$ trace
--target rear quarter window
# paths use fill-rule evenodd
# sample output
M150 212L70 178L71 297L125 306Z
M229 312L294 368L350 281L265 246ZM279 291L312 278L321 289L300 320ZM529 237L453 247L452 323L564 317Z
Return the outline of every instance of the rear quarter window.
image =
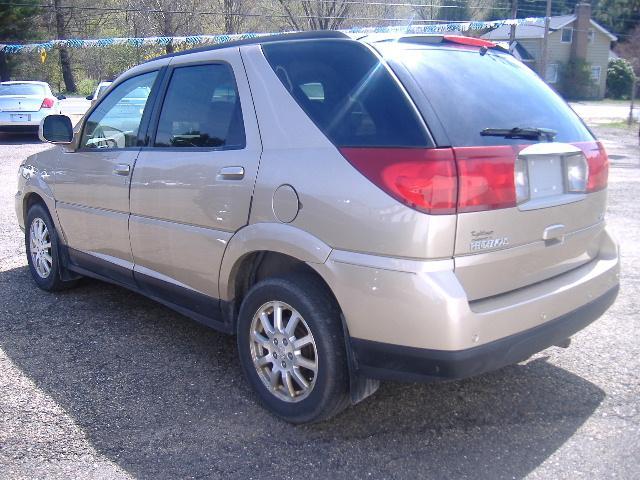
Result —
M425 128L418 114L385 65L365 46L357 42L340 40L326 40L273 43L262 46L264 55L284 86L303 110L337 147L420 147L430 146Z

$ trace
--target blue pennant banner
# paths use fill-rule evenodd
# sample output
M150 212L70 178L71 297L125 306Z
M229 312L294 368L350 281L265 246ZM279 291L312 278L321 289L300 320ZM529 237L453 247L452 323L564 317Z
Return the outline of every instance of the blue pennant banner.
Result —
M246 33L242 34L198 35L169 37L163 36L127 38L77 39L51 40L46 42L26 44L0 44L0 52L11 54L48 51L59 47L74 48L90 48L123 45L138 47L145 46L159 46L164 47L169 44L191 46L202 44L219 44L237 40L251 39L271 35L275 33ZM407 26L357 27L340 31L352 35L385 34L434 34L452 32L462 32L473 30L493 29L505 25L540 24L545 22L543 17L532 17L521 19L507 19L487 21L454 22L448 23L411 25Z

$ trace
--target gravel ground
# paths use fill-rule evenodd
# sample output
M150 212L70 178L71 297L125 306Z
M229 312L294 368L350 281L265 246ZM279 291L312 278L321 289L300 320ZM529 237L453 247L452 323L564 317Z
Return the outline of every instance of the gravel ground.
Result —
M74 290L54 295L39 291L29 277L13 204L17 167L26 156L47 147L30 139L0 137L0 478L279 478L506 478L640 478L640 324L637 292L640 288L640 213L636 196L640 188L640 152L635 131L597 130L612 152L608 222L622 244L623 269L621 297L603 318L575 336L570 349L551 348L520 364L464 381L431 385L384 383L378 393L332 420L319 425L295 427L276 420L258 405L241 375L233 339L207 329L140 296L114 286L87 280Z

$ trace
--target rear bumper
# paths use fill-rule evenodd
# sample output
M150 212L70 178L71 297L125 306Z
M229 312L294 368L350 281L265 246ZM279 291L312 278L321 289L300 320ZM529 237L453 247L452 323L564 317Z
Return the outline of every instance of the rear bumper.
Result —
M524 360L534 354L568 338L600 317L614 302L620 288L616 286L603 295L580 308L538 326L480 346L463 350L451 351L415 348L357 339L351 341L359 373L367 377L386 380L427 381L465 378L501 368Z
M532 354L569 337L602 314L615 298L619 282L619 258L617 245L605 228L601 233L597 256L590 262L548 279L495 296L471 301L456 274L452 260L416 261L333 250L325 264L310 264L321 274L332 290L340 305L353 349L356 368L365 375L380 378L403 378L411 380L442 378L459 378L480 373L522 360ZM490 283L493 276L502 275L501 269L497 268L483 280Z
M53 109L47 109L34 112L0 112L0 132L37 132L42 119L51 114L54 113ZM23 115L29 115L29 121L12 121L12 115L16 114Z

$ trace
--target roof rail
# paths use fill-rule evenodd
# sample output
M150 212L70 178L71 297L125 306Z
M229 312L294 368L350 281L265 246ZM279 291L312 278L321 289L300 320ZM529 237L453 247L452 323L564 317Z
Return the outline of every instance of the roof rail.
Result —
M326 30L314 31L285 33L261 36L241 40L237 40L218 44L205 46L159 56L149 60L145 63L160 59L169 58L200 52L212 51L224 48L284 41L297 40L328 39L351 39L348 35L340 31Z

